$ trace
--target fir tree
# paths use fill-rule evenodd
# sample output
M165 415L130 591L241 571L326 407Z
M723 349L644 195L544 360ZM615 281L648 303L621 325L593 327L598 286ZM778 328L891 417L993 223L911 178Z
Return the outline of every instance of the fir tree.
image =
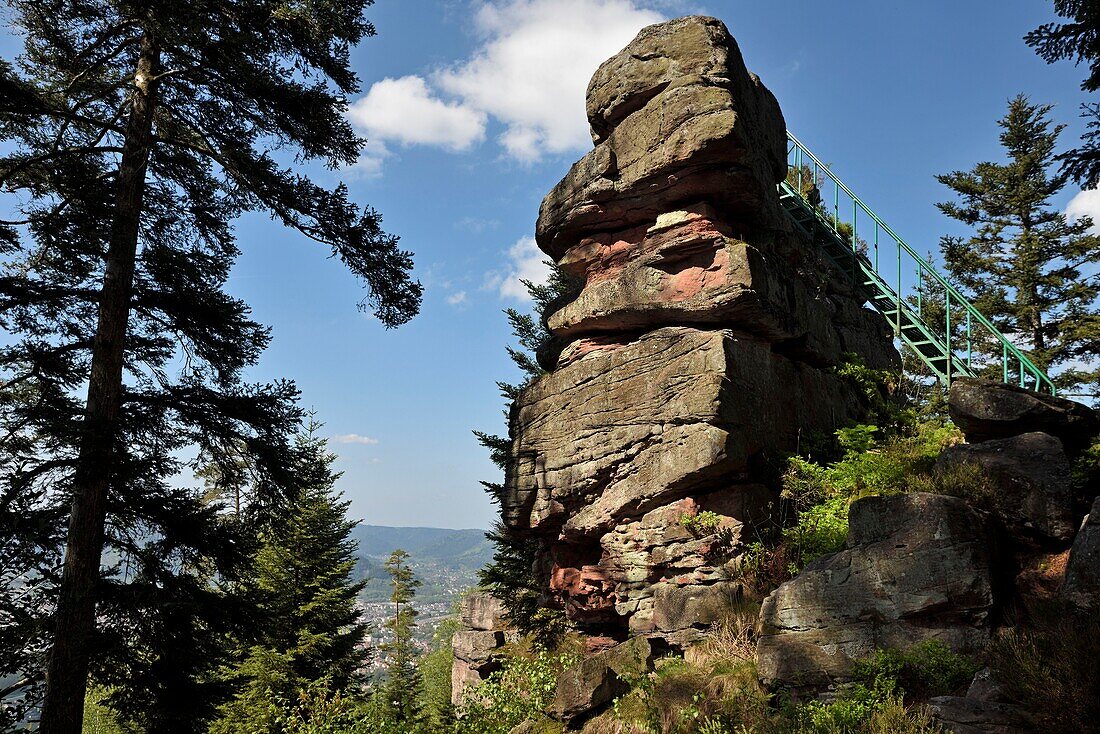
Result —
M263 0L122 3L12 0L9 17L26 46L17 63L0 62L0 189L10 214L0 218L0 327L13 336L0 350L0 533L12 540L15 565L4 572L35 583L0 636L0 677L11 673L28 684L6 696L33 700L46 669L41 731L52 734L79 732L89 670L112 668L98 651L122 651L134 643L146 649L129 661L140 666L169 651L148 646L171 638L168 591L192 583L164 581L199 569L229 572L249 545L219 528L219 515L176 481L189 455L228 465L245 445L261 489L284 487L292 453L286 442L300 419L293 384L247 385L240 372L258 359L270 335L223 286L238 252L231 221L245 212L260 212L316 241L366 282L368 304L386 326L398 326L417 312L421 287L410 280L411 259L381 227L378 214L353 204L343 186L327 191L289 164L315 162L335 168L357 161L362 144L343 114L359 83L349 66L349 48L374 31L362 14L369 1L293 4ZM119 561L118 573L100 573L104 544ZM150 641L137 638L151 620L160 624Z
M423 723L424 716L420 699L422 691L420 672L417 666L417 657L413 642L413 632L418 614L412 604L416 590L421 584L409 565L409 554L403 550L399 549L393 551L383 566L391 578L391 593L390 600L394 605L394 615L383 624L390 634L390 640L379 647L387 656L387 677L380 694L385 698L383 708L391 722L411 731Z
M548 642L560 631L557 616L540 604L543 584L536 570L536 562L540 546L539 541L516 532L498 521L486 536L494 545L493 559L479 574L481 583L496 595L506 606L510 620L522 631L534 634ZM508 404L504 412L507 421L511 404L525 387L554 368L562 346L546 325L551 315L578 295L583 284L551 261L546 261L551 273L546 284L523 283L531 296L534 306L532 314L510 308L505 311L519 348L508 346L506 351L523 375L520 384L496 383ZM474 431L479 443L490 451L490 458L508 478L512 438ZM481 482L495 504L500 505L506 489L505 483Z
M298 437L300 485L294 488L289 516L264 534L251 578L237 594L255 599L259 611L253 636L241 639L242 659L227 676L239 693L224 707L211 732L279 732L277 724L294 704L321 684L331 691L344 692L358 682L359 672L367 660L363 640L367 628L356 607L356 598L366 581L352 582L358 548L351 535L356 523L347 517L349 503L333 488L338 476L330 469L336 457L326 450L324 441L315 434L320 425L312 422L307 433Z
M1045 24L1025 36L1026 42L1048 63L1071 59L1076 64L1086 63L1089 71L1081 86L1082 90L1094 93L1100 90L1100 5L1093 0L1053 0L1055 13L1071 22ZM1084 189L1100 187L1100 103L1082 103L1081 110L1087 126L1079 147L1060 155L1065 171Z
M957 200L937 205L945 214L975 229L971 237L946 237L941 240L945 264L953 279L979 310L1021 347L1040 368L1056 373L1055 382L1063 389L1094 383L1098 376L1095 361L1100 352L1100 311L1096 308L1100 285L1091 267L1100 261L1100 237L1088 234L1093 222L1086 216L1072 223L1049 202L1066 184L1065 176L1051 173L1057 138L1063 126L1053 126L1048 117L1049 106L1032 104L1022 95L1010 101L1007 113L999 122L1002 132L999 138L1008 158L1005 163L982 162L969 171L958 171L936 177L957 195ZM976 346L999 364L999 345L980 343Z

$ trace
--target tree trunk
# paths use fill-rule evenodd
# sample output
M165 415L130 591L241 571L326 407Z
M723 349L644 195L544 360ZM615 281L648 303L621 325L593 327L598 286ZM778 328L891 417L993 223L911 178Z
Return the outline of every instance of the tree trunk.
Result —
M105 529L107 493L113 478L123 383L124 349L132 293L140 221L150 146L160 52L155 40L148 32L142 39L135 73L131 107L116 184L115 210L99 306L98 322L94 342L84 422L78 461L74 474L73 495L62 579L54 622L54 640L47 660L46 691L39 731L43 734L80 734L82 727L91 642L95 629L95 607Z

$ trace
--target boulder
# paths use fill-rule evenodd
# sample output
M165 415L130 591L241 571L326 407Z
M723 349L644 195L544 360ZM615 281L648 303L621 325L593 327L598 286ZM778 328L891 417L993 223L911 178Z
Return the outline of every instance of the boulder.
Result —
M786 141L784 120L774 96L746 69L736 44L720 20L694 16L645 27L625 49L599 67L589 87L587 105L596 148L575 164L543 202L536 229L536 241L543 250L557 259L589 233L620 230L657 221L657 215L703 199L713 202L724 214L777 229L785 225L775 187L786 175Z
M463 597L461 609L461 619L463 626L469 629L487 631L502 630L507 627L506 615L507 611L502 602L491 594L487 592L474 592Z
M583 659L562 673L557 682L553 707L554 715L565 721L572 722L597 712L602 707L629 690L632 681L646 674L651 668L653 652L650 642L645 637L636 637L612 648Z
M1063 595L1081 605L1100 609L1100 497L1097 497L1091 509L1073 543L1068 562L1065 580L1062 591Z
M1032 734L1036 730L1029 716L1019 707L1007 702L996 702L981 700L969 697L945 696L932 698L928 704L934 721L953 734Z
M769 683L814 689L851 679L854 661L871 656L877 648L905 648L935 637L957 651L976 651L988 637L989 618L993 605L990 538L982 518L960 498L924 493L859 499L850 506L848 546L843 551L817 559L766 598L761 608L758 659L760 676Z
M981 467L982 471L993 483L994 492L989 509L1002 521L1014 536L1059 541L1069 541L1078 527L1074 511L1075 496L1070 463L1059 439L1046 433L1030 432L1008 438L988 440L981 443L957 445L944 450L937 462L937 470L942 471L961 463L971 463Z
M971 443L1011 437L1031 432L1044 432L1060 438L1068 451L1074 452L1088 445L1100 430L1100 420L1092 409L1080 403L1039 393L1012 385L973 378L957 378L952 382L948 402L950 416Z

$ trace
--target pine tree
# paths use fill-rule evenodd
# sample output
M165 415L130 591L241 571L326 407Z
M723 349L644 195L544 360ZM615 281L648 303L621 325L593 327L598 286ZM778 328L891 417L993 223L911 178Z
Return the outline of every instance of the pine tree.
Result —
M352 203L343 185L329 191L312 182L296 165L315 162L334 167L355 162L363 145L345 118L348 97L359 89L349 65L349 48L375 31L362 15L370 0L293 4L263 0L119 3L103 1L11 0L8 17L26 46L17 62L0 61L0 185L9 214L0 219L0 327L13 336L0 350L0 529L16 538L15 575L38 584L0 639L0 676L12 673L29 683L10 696L34 699L46 669L41 731L47 734L77 733L90 669L111 669L100 651L124 651L151 619L162 623L153 637L172 639L158 610L171 603L168 579L204 566L226 571L238 562L247 544L230 538L195 490L177 486L189 455L227 463L245 445L261 489L284 487L292 453L286 444L301 416L291 383L248 385L240 377L265 348L270 334L223 288L238 251L230 222L245 212L262 212L319 243L366 283L368 304L386 327L404 323L419 309L420 285L410 280L411 259L381 227L378 214ZM100 560L105 543L122 573L101 573ZM131 654L134 665L151 658Z
M1055 13L1071 22L1045 24L1025 36L1025 41L1048 63L1071 59L1076 64L1087 62L1089 73L1081 85L1082 90L1088 92L1100 92L1100 5L1093 0L1053 0ZM1063 170L1084 189L1100 187L1100 103L1082 103L1082 116L1086 121L1086 130L1079 147L1062 154L1058 157L1063 163Z
M941 242L945 264L952 277L979 310L985 314L1041 368L1055 373L1055 382L1064 390L1095 382L1098 376L1096 360L1100 353L1100 311L1097 306L1100 284L1091 267L1100 261L1100 237L1088 234L1093 222L1087 216L1071 223L1049 201L1066 186L1065 176L1050 172L1055 160L1055 145L1063 126L1053 126L1048 117L1050 106L1032 104L1022 95L1010 101L1007 113L1000 121L1000 141L1008 156L1005 163L981 162L968 172L957 171L936 177L957 195L957 200L937 205L946 215L976 229L970 237L944 237ZM981 342L976 346L999 365L999 346Z
M394 605L394 615L383 624L390 634L390 640L379 647L386 655L387 677L380 694L384 697L384 708L391 722L398 724L405 730L411 731L423 723L424 718L421 700L422 687L416 652L413 643L413 632L418 614L412 604L416 590L421 584L409 565L409 554L403 550L399 549L393 551L383 566L391 578L391 593L390 600Z
M316 435L320 425L311 421L308 432L298 437L300 485L294 488L289 516L266 532L254 561L252 576L236 594L255 600L259 612L253 634L239 640L243 657L227 676L239 693L221 709L221 715L211 728L213 733L281 731L276 724L302 696L320 685L339 693L354 687L367 656L362 642L367 629L356 606L356 598L366 581L352 582L358 548L351 535L356 523L346 517L349 505L333 487L339 476L331 471L335 457L325 449L325 441Z

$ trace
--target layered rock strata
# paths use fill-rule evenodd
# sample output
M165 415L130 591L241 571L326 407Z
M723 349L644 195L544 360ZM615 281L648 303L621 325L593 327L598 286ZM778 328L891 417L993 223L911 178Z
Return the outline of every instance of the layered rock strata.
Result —
M480 682L501 667L505 645L516 640L517 634L509 628L504 605L489 593L477 592L468 595L463 599L460 618L463 628L455 632L452 643L454 658L451 677L452 687L452 702L456 707L461 704L467 688Z
M575 297L547 316L555 348L538 356L550 372L532 383L514 402L510 419L511 459L502 506L503 521L512 531L541 542L537 566L546 605L559 608L580 631L617 641L641 634L665 645L682 646L722 615L742 592L730 563L775 507L774 475L777 462L812 434L828 433L863 414L862 393L832 369L851 354L878 368L898 361L885 320L863 305L846 279L791 228L780 207L776 185L787 175L785 123L775 98L745 66L736 44L719 20L692 16L646 28L624 50L598 68L588 89L587 108L595 148L572 168L542 203L536 231L538 245L581 284Z

